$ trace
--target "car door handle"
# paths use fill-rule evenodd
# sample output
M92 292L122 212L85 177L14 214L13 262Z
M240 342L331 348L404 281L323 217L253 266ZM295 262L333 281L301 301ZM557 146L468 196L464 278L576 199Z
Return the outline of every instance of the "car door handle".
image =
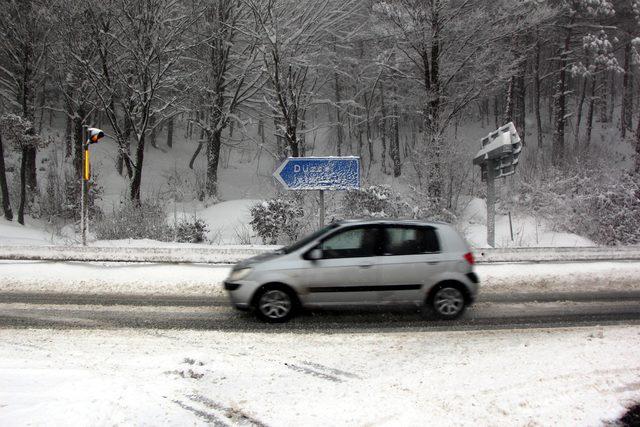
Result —
M428 264L431 265L436 265L440 263L440 261L429 261Z
M362 264L364 265L360 265L359 267L364 269L369 268L373 266L373 264Z

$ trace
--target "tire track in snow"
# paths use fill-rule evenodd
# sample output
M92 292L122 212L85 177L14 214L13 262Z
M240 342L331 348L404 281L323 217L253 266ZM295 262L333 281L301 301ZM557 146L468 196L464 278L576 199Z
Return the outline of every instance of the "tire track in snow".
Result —
M232 421L236 422L242 425L247 425L257 427L268 427L266 424L237 408L229 407L214 401L204 396L195 394L187 396L190 399L195 402L202 404L206 407L223 413L225 417Z

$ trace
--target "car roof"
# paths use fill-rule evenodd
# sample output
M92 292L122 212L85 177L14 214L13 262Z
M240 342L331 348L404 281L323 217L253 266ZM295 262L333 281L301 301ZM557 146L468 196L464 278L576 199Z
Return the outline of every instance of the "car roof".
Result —
M451 226L448 223L439 221L429 221L414 219L369 219L366 218L362 219L348 219L337 221L337 224L342 225L368 225L372 224L389 225L409 225L432 226Z

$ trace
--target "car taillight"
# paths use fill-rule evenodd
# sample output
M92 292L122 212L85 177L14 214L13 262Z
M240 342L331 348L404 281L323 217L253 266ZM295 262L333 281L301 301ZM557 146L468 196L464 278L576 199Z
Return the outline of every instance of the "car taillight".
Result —
M474 265L475 261L473 254L471 252L464 254L464 258L470 265Z

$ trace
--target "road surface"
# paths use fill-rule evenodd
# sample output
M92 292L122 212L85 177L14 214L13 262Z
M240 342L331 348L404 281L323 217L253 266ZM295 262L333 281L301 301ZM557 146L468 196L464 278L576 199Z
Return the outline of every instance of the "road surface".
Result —
M217 296L166 296L58 293L0 293L0 327L38 327L62 329L115 329L122 328L183 329L250 332L292 331L297 332L350 332L452 330L467 330L556 327L604 324L640 324L640 291L623 292L551 293L505 294L489 294L482 296L474 306L470 307L461 319L451 322L428 320L416 309L318 310L306 311L289 323L281 325L268 325L255 320L250 314L239 312L230 307L226 298Z

